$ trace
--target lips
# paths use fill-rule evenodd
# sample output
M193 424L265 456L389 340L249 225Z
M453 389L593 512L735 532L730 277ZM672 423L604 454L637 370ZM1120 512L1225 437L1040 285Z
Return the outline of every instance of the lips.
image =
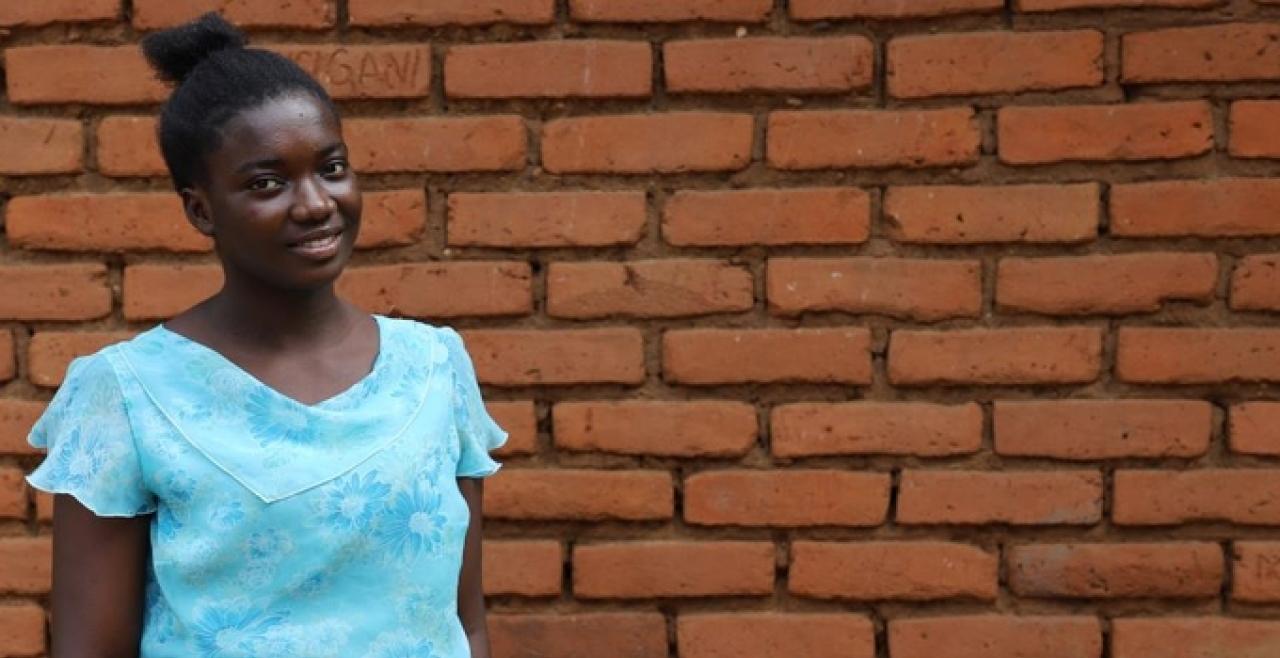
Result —
M316 231L308 234L298 241L288 245L288 249L294 253L312 260L324 260L331 258L337 254L341 245L342 231L338 229L330 230Z

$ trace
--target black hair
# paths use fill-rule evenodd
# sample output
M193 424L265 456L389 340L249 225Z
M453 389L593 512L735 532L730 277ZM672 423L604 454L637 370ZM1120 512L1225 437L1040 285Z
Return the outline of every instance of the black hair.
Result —
M142 40L141 47L146 57L161 79L174 83L175 87L161 112L157 129L161 150L175 187L179 191L206 179L205 159L220 143L222 127L240 112L257 107L266 102L300 92L312 95L338 117L333 101L320 83L288 58L274 52L248 47L245 34L215 13L210 12L186 24L151 34Z

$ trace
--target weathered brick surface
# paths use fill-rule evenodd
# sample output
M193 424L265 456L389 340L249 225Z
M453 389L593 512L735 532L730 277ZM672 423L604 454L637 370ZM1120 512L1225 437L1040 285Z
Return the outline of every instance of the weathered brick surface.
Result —
M1185 158L1203 154L1211 149L1213 141L1212 119L1209 104L1201 101L1181 101L1081 106L1007 107L999 110L998 129L999 156L1003 162L1015 165L1028 165L1075 161L1131 161Z
M1087 183L1058 185L964 186L914 186L890 187L885 195L884 209L889 235L896 240L909 243L966 244L995 243L1076 243L1091 241L1097 236L1100 216L1100 189L1098 185Z
M1063 400L1059 401L999 401L994 405L993 428L996 453L1007 456L1040 457L1081 461L1138 457L1194 457L1202 455L1209 449L1214 424L1212 406L1206 401L1156 400Z
M1218 544L1206 542L1154 543L1117 542L1105 544L1035 544L1014 547L1008 551L1008 567L1011 589L1019 595L1031 597L1109 598L1214 598L1221 589L1224 574L1222 548Z
M10 175L15 176L76 173L82 170L84 145L83 129L80 122L69 120L0 117L0 175Z
M20 481L42 458L25 441L72 360L167 320L220 290L219 254L185 220L156 141L156 115L166 95L136 47L143 36L214 9L318 79L335 100L365 202L357 250L337 292L366 310L459 328L476 367L489 413L511 436L495 455L506 467L486 485L484 567L493 658L1273 658L1280 639L1272 610L1280 601L1279 406L1280 220L1280 0L0 0L4 91L0 107L0 656L47 656L52 497Z
M995 598L997 587L997 557L977 547L965 544L934 541L831 542L805 540L792 543L789 587L792 594L807 598L869 601L882 600L923 601L956 598L990 600ZM865 568L874 563L875 569Z
M556 404L553 410L555 447L565 450L677 457L726 457L743 455L755 445L758 433L756 414L752 406L738 402L696 401L683 402L565 402Z
M1093 30L1073 31L995 32L903 37L891 40L887 52L887 73L888 91L893 97L904 98L1011 93L1099 86L1103 81L1103 33Z
M873 43L862 37L811 39L766 37L743 39L699 39L668 42L663 48L664 71L667 88L674 92L700 92L729 93L752 92L838 93L868 87L872 81L874 58Z
M782 111L770 113L767 126L767 161L770 166L785 170L800 170L856 167L877 168L895 167L914 168L972 164L977 160L980 138L977 121L970 108L931 110L864 110Z
M889 653L895 658L930 658L941 655L969 658L1018 658L1033 656L1054 656L1058 658L1096 658L1102 654L1103 640L1101 622L1092 616L1052 616L1048 615L1020 616L973 615L891 620L888 626Z

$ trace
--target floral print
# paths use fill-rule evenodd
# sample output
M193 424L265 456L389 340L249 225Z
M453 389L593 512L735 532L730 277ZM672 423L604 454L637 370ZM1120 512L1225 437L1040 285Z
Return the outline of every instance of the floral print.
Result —
M152 560L148 574L141 658L270 658L288 656L324 658L466 658L469 653L456 611L456 582L469 515L455 478L487 476L499 467L487 454L506 438L485 411L461 338L453 330L379 317L380 349L373 371L350 389L318 404L303 405L271 389L208 348L160 327L73 363L65 383L31 433L30 442L50 454L29 479L39 489L68 494L102 517L152 514Z

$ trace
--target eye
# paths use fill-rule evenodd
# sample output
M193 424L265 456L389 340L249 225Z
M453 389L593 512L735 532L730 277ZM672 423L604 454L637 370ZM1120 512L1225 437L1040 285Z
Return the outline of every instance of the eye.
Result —
M281 188L283 184L279 179L271 177L262 177L251 180L248 185L249 189L256 192L270 191L274 191Z
M345 175L349 169L348 163L345 160L338 159L327 162L323 167L322 170L323 175L330 177L339 177Z

